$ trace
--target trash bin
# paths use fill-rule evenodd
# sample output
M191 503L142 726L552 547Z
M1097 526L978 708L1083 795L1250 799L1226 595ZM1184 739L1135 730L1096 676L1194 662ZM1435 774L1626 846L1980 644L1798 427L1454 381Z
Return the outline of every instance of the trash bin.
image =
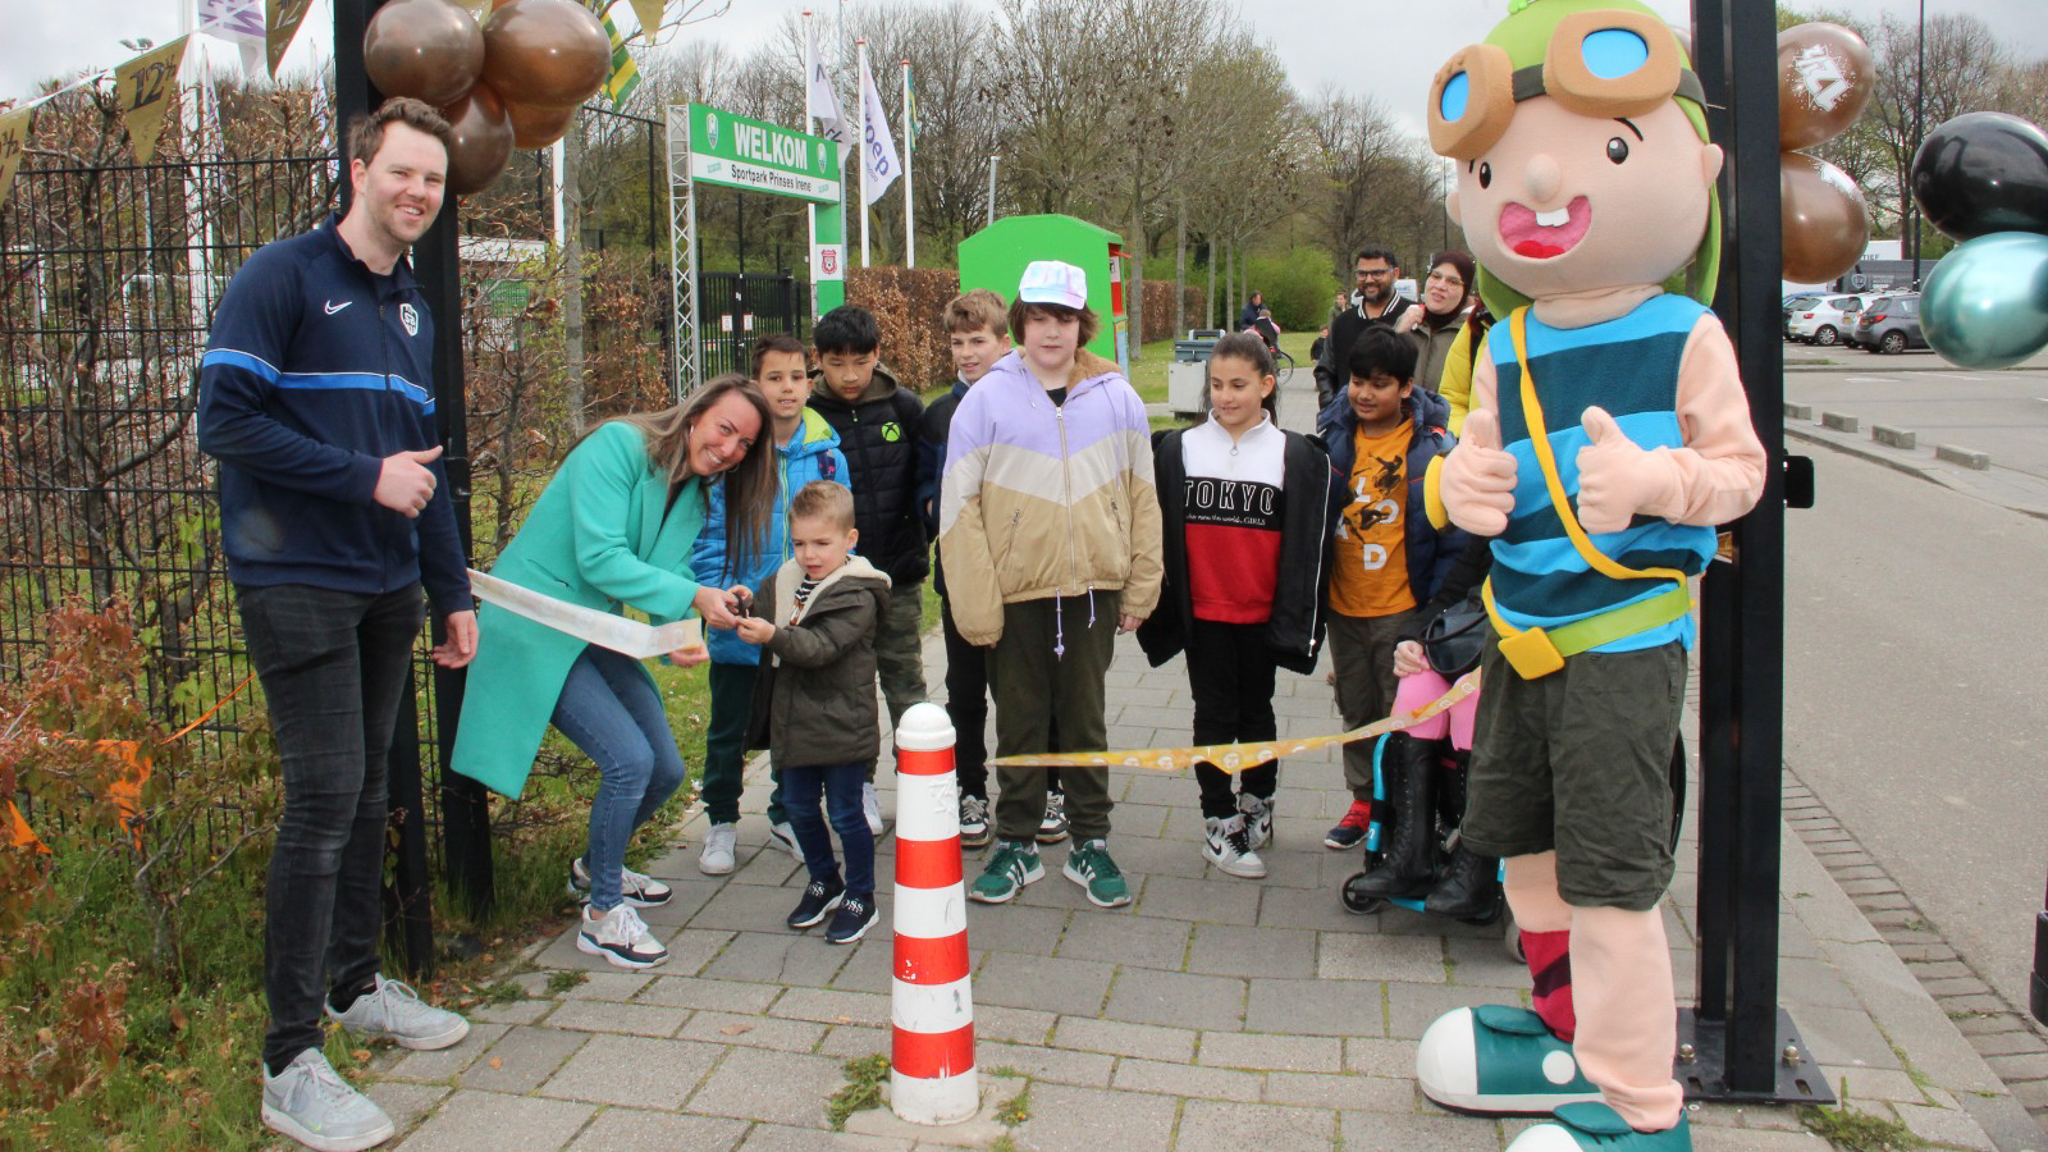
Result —
M1207 363L1214 345L1224 334L1221 330L1197 329L1188 331L1187 337L1174 341L1174 361L1168 367L1168 402L1173 413L1180 418L1195 419L1208 410Z

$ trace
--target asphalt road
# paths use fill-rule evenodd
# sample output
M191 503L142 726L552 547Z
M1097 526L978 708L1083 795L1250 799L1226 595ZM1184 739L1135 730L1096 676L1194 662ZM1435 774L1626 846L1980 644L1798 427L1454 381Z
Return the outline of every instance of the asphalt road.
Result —
M2032 961L2032 927L2048 874L2048 616L2040 593L2048 567L2048 524L1883 466L1818 447L1818 505L1788 512L1785 756L1790 766L1881 863L1937 929L2008 1001L2024 1013ZM1920 394L1936 388L1954 393L1947 417L1976 436L2025 415L2038 442L2048 414L2048 376L2025 372L2036 391L2014 379L1967 381L1919 372L1822 380L1805 371L1787 378L1787 396L1814 401L1837 389L1865 404L1931 419L1941 406ZM2036 443L2035 466L2048 468L2048 448Z
M2048 366L2038 358L2018 368L1998 371L1959 369L1924 349L1897 355L1877 355L1850 348L1819 349L1787 344L1785 399L1862 417L1866 428L1873 422L1918 432L1920 445L1949 444L1990 453L1994 464L2048 479Z

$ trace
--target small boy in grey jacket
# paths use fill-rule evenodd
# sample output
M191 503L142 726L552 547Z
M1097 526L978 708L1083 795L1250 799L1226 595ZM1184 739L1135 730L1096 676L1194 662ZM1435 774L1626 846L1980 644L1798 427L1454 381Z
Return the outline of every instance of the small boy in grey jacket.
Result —
M786 922L794 929L808 929L832 917L825 938L832 944L850 944L862 938L878 917L874 896L874 839L863 812L861 792L868 766L879 753L879 713L876 701L875 632L890 594L890 579L863 558L848 555L858 539L851 492L843 485L821 479L805 485L790 498L788 535L793 556L764 585L759 596L770 615L744 617L737 628L741 639L764 646L765 658L755 689L749 747L768 747L782 772L785 806L812 882ZM827 814L847 859L843 881L825 822Z

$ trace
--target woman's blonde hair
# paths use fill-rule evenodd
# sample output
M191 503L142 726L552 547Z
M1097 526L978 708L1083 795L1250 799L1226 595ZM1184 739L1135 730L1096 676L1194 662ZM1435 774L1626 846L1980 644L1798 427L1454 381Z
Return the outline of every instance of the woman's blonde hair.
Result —
M690 433L699 419L726 394L737 394L754 408L760 419L760 432L742 459L722 474L705 482L724 484L726 499L726 553L730 563L745 554L757 554L766 548L777 485L772 436L772 416L764 397L747 377L733 372L713 379L680 404L657 412L633 414L617 418L643 431L651 465L667 475L672 486L679 485L695 475L690 466Z

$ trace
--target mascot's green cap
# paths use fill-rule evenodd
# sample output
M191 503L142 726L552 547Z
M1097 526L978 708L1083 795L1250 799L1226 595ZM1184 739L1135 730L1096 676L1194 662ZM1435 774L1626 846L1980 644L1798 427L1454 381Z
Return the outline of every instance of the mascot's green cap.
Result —
M1439 72L1430 97L1431 142L1440 154L1468 159L1492 145L1512 117L1512 103L1548 94L1573 111L1588 116L1637 116L1669 99L1676 101L1703 141L1708 139L1701 86L1678 34L1639 0L1510 0L1509 13L1477 47L1461 51ZM1717 285L1721 237L1721 212L1717 190L1710 189L1709 221L1695 259L1665 282L1665 289L1710 304ZM1493 314L1503 316L1531 300L1480 266L1477 289Z

